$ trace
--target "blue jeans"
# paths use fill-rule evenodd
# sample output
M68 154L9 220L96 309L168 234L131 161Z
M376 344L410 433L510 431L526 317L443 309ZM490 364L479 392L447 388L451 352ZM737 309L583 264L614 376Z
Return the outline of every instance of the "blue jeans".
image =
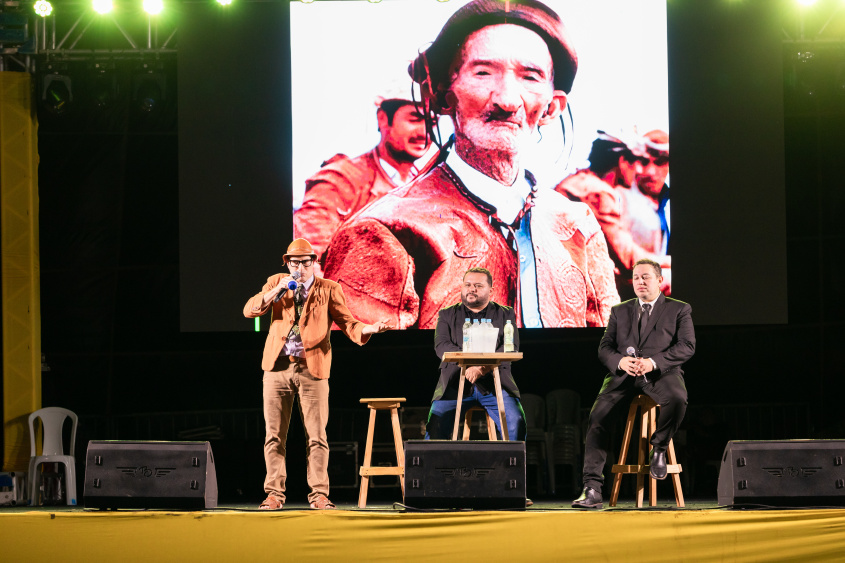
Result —
M432 404L428 420L425 439L451 439L454 426L455 415L457 400L434 400ZM507 422L509 439L523 441L526 434L525 417L519 400L503 389L503 400ZM485 395L480 392L473 385L471 394L463 399L461 403L461 417L463 417L468 409L475 406L483 407L495 422L498 438L502 438L496 395L492 393Z

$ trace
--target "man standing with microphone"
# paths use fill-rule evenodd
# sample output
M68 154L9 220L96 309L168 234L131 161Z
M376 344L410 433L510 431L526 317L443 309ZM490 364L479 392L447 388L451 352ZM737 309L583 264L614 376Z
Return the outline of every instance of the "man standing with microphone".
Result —
M599 347L599 358L609 371L591 411L585 446L583 477L584 488L581 496L571 503L575 508L602 508L603 470L607 456L609 432L621 410L625 409L634 395L641 393L648 395L660 405L657 428L651 439L650 474L654 479L665 479L667 475L666 449L684 417L687 404L687 394L681 366L693 356L695 349L695 337L690 304L663 296L660 290L663 279L660 264L648 258L636 262L633 271L633 286L637 297L612 307L607 327Z
M263 406L266 431L264 453L267 473L264 488L268 496L259 508L269 510L280 510L285 502L286 460L286 439L295 396L299 396L301 414L306 436L307 481L311 489L308 499L312 509L334 509L335 505L328 499L329 481L327 472L329 452L326 434L328 415L329 378L332 358L330 337L333 322L354 342L363 346L371 335L394 328L383 321L368 325L356 320L348 310L343 292L337 283L314 275L315 252L308 241L300 238L291 242L283 259L292 275L280 273L270 276L260 292L247 301L243 314L248 318L259 317L272 309L272 319L263 354Z

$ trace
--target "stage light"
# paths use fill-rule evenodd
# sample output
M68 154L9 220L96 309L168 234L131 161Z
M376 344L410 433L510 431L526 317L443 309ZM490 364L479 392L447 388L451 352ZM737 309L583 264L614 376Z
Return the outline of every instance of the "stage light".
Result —
M798 3L803 6L809 6L815 4L817 0L797 0Z
M221 5L227 6L232 4L232 0L217 0L217 2Z
M153 15L157 15L161 13L164 7L162 0L143 0L143 8L148 14Z
M65 114L73 100L72 85L70 77L56 73L44 75L42 79L41 99L43 107L50 113L57 115Z
M104 70L100 70L95 73L90 89L91 102L94 107L100 110L105 110L110 108L114 105L116 97L116 80L114 74Z
M52 12L52 7L51 3L46 0L38 0L34 5L34 11L38 16L45 17L49 16Z
M134 79L133 98L133 103L136 110L142 114L154 114L159 112L166 97L166 77L160 72L155 72L150 70L136 75Z
M92 0L92 7L97 13L101 14L105 14L111 12L113 8L113 4L112 0Z

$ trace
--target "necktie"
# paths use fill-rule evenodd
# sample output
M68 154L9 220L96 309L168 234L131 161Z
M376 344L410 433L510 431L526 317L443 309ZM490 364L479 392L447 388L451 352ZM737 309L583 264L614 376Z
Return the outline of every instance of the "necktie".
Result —
M642 307L639 322L639 331L641 336L648 322L650 314L651 304L643 304Z
M299 289L295 291L294 295L295 317L295 321L289 333L288 338L298 336L300 332L299 320L302 312L304 301L304 286L300 285Z

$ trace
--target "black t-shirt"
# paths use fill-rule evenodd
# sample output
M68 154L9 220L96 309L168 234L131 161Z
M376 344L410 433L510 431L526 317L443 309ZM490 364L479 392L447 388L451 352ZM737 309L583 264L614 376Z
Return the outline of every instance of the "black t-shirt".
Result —
M470 310L464 305L461 305L464 316L464 318L469 318L472 324L477 318L480 321L487 318L489 306L489 301L488 304L484 309L477 313Z

